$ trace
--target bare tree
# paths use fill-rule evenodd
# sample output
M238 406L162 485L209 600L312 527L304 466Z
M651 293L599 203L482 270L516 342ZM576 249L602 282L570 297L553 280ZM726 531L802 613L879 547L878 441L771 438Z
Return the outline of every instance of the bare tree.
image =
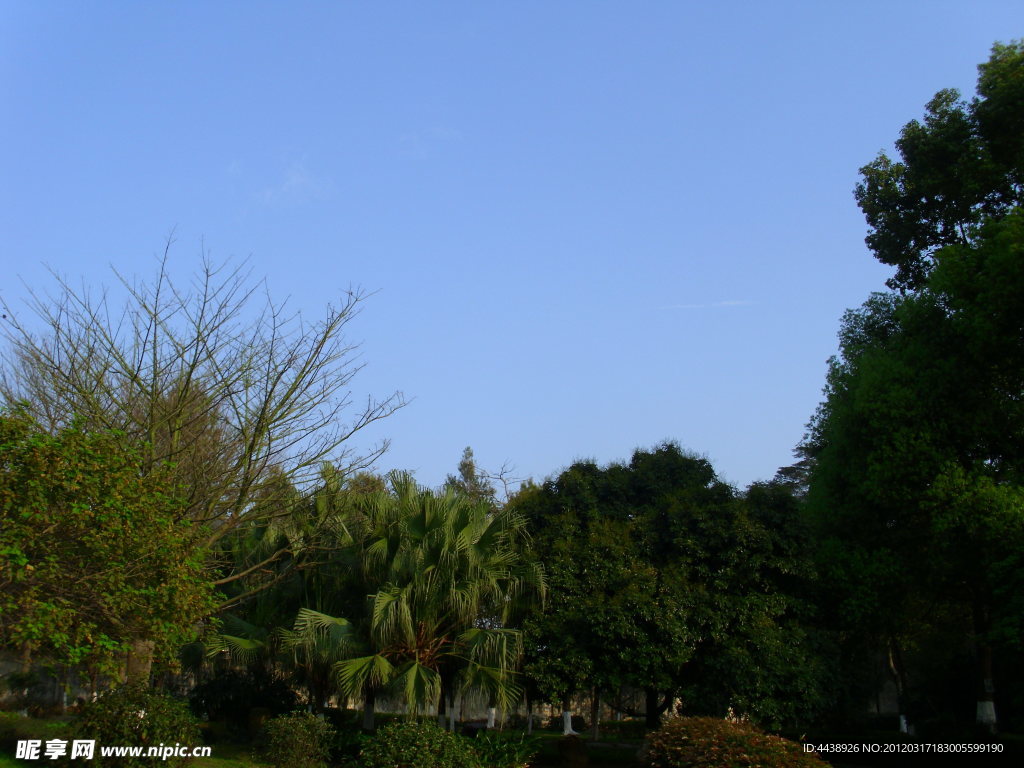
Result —
M369 466L387 447L386 441L361 453L351 449L351 438L359 431L405 404L401 392L354 409L349 384L361 368L356 346L346 337L346 326L358 313L367 294L352 289L318 322L310 323L270 298L263 283L252 280L246 265L214 265L207 256L189 286L173 281L167 265L173 240L169 237L154 280L138 284L114 272L128 296L121 307L112 306L107 289L99 293L75 288L56 274L56 294L31 293L24 319L6 299L0 299L6 348L0 354L0 398L5 406L23 408L47 429L56 431L76 420L89 428L115 431L144 454L146 467L173 464L178 483L189 502L185 513L193 526L196 547L210 557L215 584L224 585L266 568L285 554L285 547L272 547L258 562L217 557L226 536L245 527L265 525L288 512L287 500L316 476L325 460L347 473Z

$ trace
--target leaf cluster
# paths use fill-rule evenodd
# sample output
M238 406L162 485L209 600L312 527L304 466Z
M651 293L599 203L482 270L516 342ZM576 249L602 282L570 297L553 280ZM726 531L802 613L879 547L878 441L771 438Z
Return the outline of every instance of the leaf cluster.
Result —
M196 553L189 547L190 532L181 517L182 503L175 485L160 471L142 473L138 454L124 447L117 435L105 432L88 432L74 425L51 436L21 412L0 415L0 626L5 643L43 652L62 662L110 664L132 638L158 639L161 652L167 653L190 636L195 622L213 611L213 596Z

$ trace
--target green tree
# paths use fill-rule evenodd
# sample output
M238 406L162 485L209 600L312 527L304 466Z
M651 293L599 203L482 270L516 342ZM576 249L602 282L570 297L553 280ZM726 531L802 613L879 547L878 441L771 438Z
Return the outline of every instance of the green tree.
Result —
M856 188L856 198L872 230L865 241L880 261L898 267L888 286L894 289L917 290L923 286L935 262L936 253L945 246L973 244L982 223L1001 219L1024 201L1024 80L1024 43L995 44L989 61L979 66L977 97L966 103L955 89L941 90L928 104L923 122L911 121L903 129L896 143L898 162L883 153L861 169L862 181Z
M323 642L342 658L333 665L341 691L347 695L363 695L370 713L375 693L387 689L400 694L413 713L436 703L441 711L451 706L456 693L467 686L485 691L504 707L519 695L513 675L521 644L520 632L509 624L516 607L522 600L540 598L544 590L543 569L524 554L527 545L523 521L511 510L497 510L487 503L450 490L440 494L418 487L410 475L392 473L388 489L350 495L337 510L340 529L344 531L337 554L354 566L347 579L339 572L340 588L369 597L349 604L346 616L334 616L307 610L300 612L293 642L299 645Z
M867 241L877 258L898 268L889 285L901 294L875 294L862 308L843 317L839 356L831 361L825 401L813 421L803 451L813 466L809 497L827 536L823 573L837 588L837 604L883 648L906 708L912 710L922 674L911 674L907 650L950 644L937 640L966 626L975 657L979 724L995 728L993 655L999 642L1006 651L1020 646L1019 602L1005 597L1018 587L1010 564L1021 561L1021 477L1024 369L1020 327L1024 228L1020 209L1024 188L1024 43L994 46L990 60L980 66L976 98L965 103L955 91L942 91L929 103L924 120L906 124L897 143L900 163L882 155L863 169L856 196L871 228Z
M687 455L671 443L635 453L629 463L600 468L590 462L577 463L544 486L527 486L513 502L530 521L532 534L549 574L551 598L544 611L530 618L527 671L551 699L587 689L613 697L622 689L644 691L646 715L652 727L679 694L687 710L722 715L731 706L772 725L805 719L816 705L819 669L813 662L796 606L800 594L786 591L811 576L790 539L795 501L781 486L751 490L746 499L718 479L708 460ZM784 519L789 527L772 531Z
M474 500L494 504L496 500L496 492L490 477L477 466L472 449L467 446L464 450L458 466L458 475L448 475L445 482L445 488L452 488Z
M1008 597L1022 586L1010 565L1021 562L1024 551L1024 507L1021 503L1024 355L1019 323L1022 316L1024 216L1016 211L979 226L971 244L949 246L938 252L927 281L914 295L877 294L859 310L847 313L840 336L840 355L831 362L826 398L811 427L807 448L815 461L809 500L821 519L830 563L826 567L840 586L840 602L887 647L898 686L912 710L915 684L908 677L904 650L963 624L971 637L977 664L978 722L995 727L993 654L999 642L1008 649L1021 646L1019 603Z
M213 595L200 558L191 546L192 526L184 520L184 503L170 473L156 466L143 474L141 456L124 446L119 435L83 430L76 424L49 435L25 414L0 414L0 637L4 646L19 648L27 659L34 653L63 664L86 664L98 670L116 673L127 652L134 652L127 671L132 679L149 680L148 658L139 658L138 639L154 643L158 657L169 657L180 643L192 637L196 621L213 611Z
M238 548L221 544L241 529L260 530L275 518L289 516L295 487L304 489L316 482L321 465L326 459L351 472L375 459L386 445L360 457L350 450L352 434L403 405L399 393L350 414L349 384L361 368L345 330L360 309L365 295L349 290L319 323L307 321L271 300L243 267L216 266L206 259L188 287L169 276L170 239L153 280L135 283L117 275L125 303L117 308L106 289L97 296L58 278L55 295L35 295L24 310L0 299L4 312L0 403L25 409L47 431L55 435L73 423L116 436L123 446L138 453L142 472L171 469L184 496L192 546L207 559L211 583L222 588L290 557L287 548L270 548L256 561L235 558ZM232 604L247 597L237 589L229 589ZM248 580L254 588L267 589L271 582Z

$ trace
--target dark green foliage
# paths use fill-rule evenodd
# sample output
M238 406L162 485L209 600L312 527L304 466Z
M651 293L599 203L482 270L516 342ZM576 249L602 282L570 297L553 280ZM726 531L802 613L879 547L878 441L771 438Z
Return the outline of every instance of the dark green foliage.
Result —
M558 702L566 695L594 689L610 695L624 687L645 692L650 726L678 694L691 714L725 714L730 706L772 726L805 724L822 705L821 685L824 669L815 656L809 585L814 579L797 502L792 490L781 484L754 485L744 497L718 478L709 462L668 443L649 451L636 451L630 462L601 468L590 462L578 463L542 486L528 486L511 502L530 522L536 547L547 569L551 600L527 622L527 672L541 695Z
M539 750L539 739L519 733L486 732L479 735L472 741L472 747L482 768L527 768Z
M125 685L107 692L100 696L97 701L85 704L72 727L73 738L96 739L95 764L129 768L153 765L155 758L110 757L105 760L100 756L100 747L113 746L139 746L146 747L179 744L184 747L200 746L202 740L197 721L190 713L185 702L139 686ZM183 758L168 758L166 765L184 764L187 760Z
M831 361L825 396L801 451L812 467L807 499L818 526L815 537L822 584L830 599L822 602L821 623L833 629L844 674L840 689L850 709L863 709L864 695L888 679L897 686L902 712L920 721L938 716L970 722L976 700L987 708L1006 683L998 680L1000 669L1015 669L1024 646L1024 439L1024 397L1024 211L1024 42L995 46L990 60L979 68L978 97L967 104L953 91L941 91L929 105L924 122L905 125L897 144L902 163L882 156L865 168L856 195L872 229L867 241L879 259L898 268L889 285L900 293L878 294L843 317L839 355ZM984 717L978 716L991 729L991 708Z
M903 129L897 143L899 162L883 154L861 169L863 181L857 186L856 197L871 229L866 242L881 262L898 267L889 284L892 288L916 290L924 285L935 262L936 253L946 246L971 244L984 221L999 220L1024 201L1024 43L995 44L990 61L979 67L978 97L966 103L955 89L941 90L928 104L923 122L911 121Z
M936 709L971 719L971 693L958 706L948 693L937 700L933 685L939 680L946 691L963 690L956 668L972 644L977 651L978 688L992 687L999 660L1024 648L1024 604L1021 600L1024 556L1024 402L1024 344L1019 328L1024 306L1024 214L1018 210L978 228L972 245L950 246L938 252L934 269L916 294L875 294L861 309L846 313L840 337L840 355L832 361L825 400L816 416L804 451L815 460L808 499L819 526L816 537L822 580L832 598L823 605L823 623L836 629L851 668L864 664L894 671L906 715L934 716ZM883 681L854 675L845 681L853 707L868 688Z
M313 714L304 712L294 712L271 719L266 723L265 730L267 737L266 756L270 763L277 768L323 768L327 763L336 736L333 726Z
M252 672L229 670L220 672L212 678L195 687L188 698L192 712L196 715L214 721L225 720L239 726L246 724L249 712L253 707L265 708L275 715L285 714L296 708L297 696L284 680L274 676Z
M469 741L441 728L429 721L403 721L388 725L378 730L362 750L362 765L366 768L478 768L479 764Z
M362 731L354 724L347 723L337 727L337 733L331 751L332 763L340 763L345 764L354 763L359 756L371 737Z
M801 744L764 733L747 723L737 723L715 718L671 718L658 730L649 734L643 753L642 764L650 768L721 768L725 766L740 768L820 768L825 764L814 754L805 753Z

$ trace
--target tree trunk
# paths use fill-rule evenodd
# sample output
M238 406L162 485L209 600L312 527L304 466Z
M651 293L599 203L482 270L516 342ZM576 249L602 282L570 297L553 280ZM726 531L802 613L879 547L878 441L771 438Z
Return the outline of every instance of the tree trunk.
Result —
M487 726L486 726L488 730L493 730L495 726L496 722L496 706L488 706Z
M978 688L976 712L976 725L987 733L995 734L997 727L997 720L994 699L993 650L987 636L990 625L988 611L985 606L976 603L973 611L975 640L978 670Z
M661 711L659 711L658 703L657 690L649 687L645 689L645 713L646 727L650 730L657 730L660 726L660 719Z
M155 641L148 639L134 639L131 643L126 662L125 675L125 682L129 684L138 684L149 688L155 645Z
M598 687L594 687L592 692L591 711L591 739L596 742L599 738L600 712L601 707L600 694Z
M563 736L578 735L578 733L572 729L572 722L571 701L568 695L563 698L562 706L563 732Z
M906 712L906 692L907 686L905 669L903 664L901 648L898 640L891 636L889 644L889 667L897 689L897 698L899 714L899 732L913 735L914 727L908 720Z
M366 732L371 732L374 730L375 720L374 716L375 706L375 690L371 688L366 690L364 697L364 708L362 726L362 730Z

